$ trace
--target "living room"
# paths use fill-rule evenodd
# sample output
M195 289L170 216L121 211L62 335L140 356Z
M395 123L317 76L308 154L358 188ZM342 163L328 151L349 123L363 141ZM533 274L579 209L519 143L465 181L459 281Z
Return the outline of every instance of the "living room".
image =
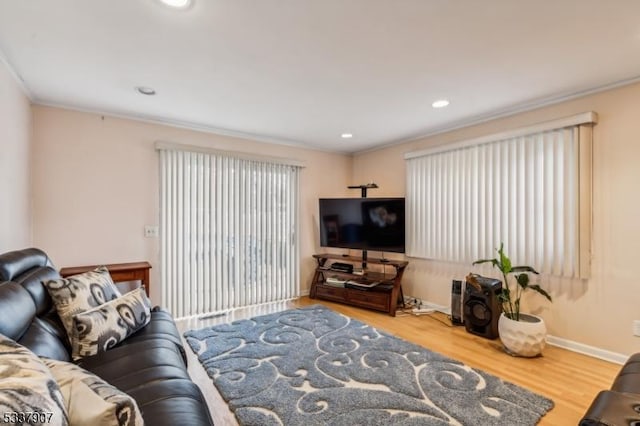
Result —
M308 295L316 264L312 255L323 251L318 234L318 198L358 197L348 186L374 182L379 186L369 194L376 197L405 197L407 181L405 154L437 146L482 137L592 111L599 117L593 128L591 262L589 279L544 277L543 284L553 296L553 304L536 297L526 299L526 310L544 316L552 344L620 364L639 349L639 338L633 335L633 324L638 318L634 265L640 242L640 227L634 213L640 202L634 199L634 188L640 173L635 161L640 157L640 119L640 82L631 77L525 108L503 111L490 119L480 120L407 141L389 141L376 147L352 151L328 150L242 137L140 116L105 112L69 104L38 101L36 91L6 55L0 51L0 122L4 153L0 158L0 189L4 200L0 215L0 253L28 247L39 247L46 251L57 267L146 260L152 264L150 298L154 304L163 305L160 271L161 255L160 239L144 237L143 227L160 224L160 181L156 143L160 141L247 154L292 159L302 163L299 198L299 295ZM404 294L440 305L450 305L452 280L477 270L472 265L410 258L402 283ZM390 254L391 259L405 259L402 254ZM378 322L393 320L381 313ZM608 377L603 388L614 378Z

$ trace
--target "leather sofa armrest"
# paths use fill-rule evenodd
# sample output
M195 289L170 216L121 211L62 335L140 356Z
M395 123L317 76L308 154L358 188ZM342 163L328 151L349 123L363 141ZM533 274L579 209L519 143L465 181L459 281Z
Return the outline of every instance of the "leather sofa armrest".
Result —
M610 391L601 391L594 400L579 424L581 426L614 426L633 425L640 421L640 394L636 394Z

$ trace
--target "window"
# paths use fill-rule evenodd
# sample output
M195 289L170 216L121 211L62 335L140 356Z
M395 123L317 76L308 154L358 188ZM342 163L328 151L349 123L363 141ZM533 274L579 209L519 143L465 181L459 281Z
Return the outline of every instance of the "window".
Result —
M299 292L298 211L298 183L300 166L294 163L258 158L242 157L237 154L163 144L157 144L160 153L161 235L161 276L163 300L177 318L295 297Z
M554 122L464 142L406 154L407 178L407 236L407 255L414 257L468 263L478 259L494 257L495 249L503 242L513 261L534 266L541 272L558 276L587 278L589 274L591 215L591 163L592 125L596 120L596 113L585 113Z

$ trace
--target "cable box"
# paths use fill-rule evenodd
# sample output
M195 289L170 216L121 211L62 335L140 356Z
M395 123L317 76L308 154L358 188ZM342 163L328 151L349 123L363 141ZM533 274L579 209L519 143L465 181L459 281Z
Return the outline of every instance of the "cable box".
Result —
M353 273L354 267L354 266L355 265L346 263L335 262L331 264L331 269L335 271L337 271L349 273Z

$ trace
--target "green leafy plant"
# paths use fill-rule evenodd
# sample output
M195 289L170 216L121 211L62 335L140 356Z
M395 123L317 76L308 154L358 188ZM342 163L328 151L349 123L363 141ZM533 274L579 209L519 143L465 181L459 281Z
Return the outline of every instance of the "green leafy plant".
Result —
M473 262L474 265L490 263L502 273L503 279L503 287L498 299L502 302L503 311L506 316L515 321L520 321L520 301L523 294L528 290L532 290L544 296L547 300L552 301L551 296L542 288L536 284L530 284L529 273L538 274L536 270L529 266L512 266L511 259L504 253L504 244L501 243L500 248L496 250L498 254L498 258L488 259L483 259ZM510 287L508 278L512 273L515 277L517 285L513 291Z

